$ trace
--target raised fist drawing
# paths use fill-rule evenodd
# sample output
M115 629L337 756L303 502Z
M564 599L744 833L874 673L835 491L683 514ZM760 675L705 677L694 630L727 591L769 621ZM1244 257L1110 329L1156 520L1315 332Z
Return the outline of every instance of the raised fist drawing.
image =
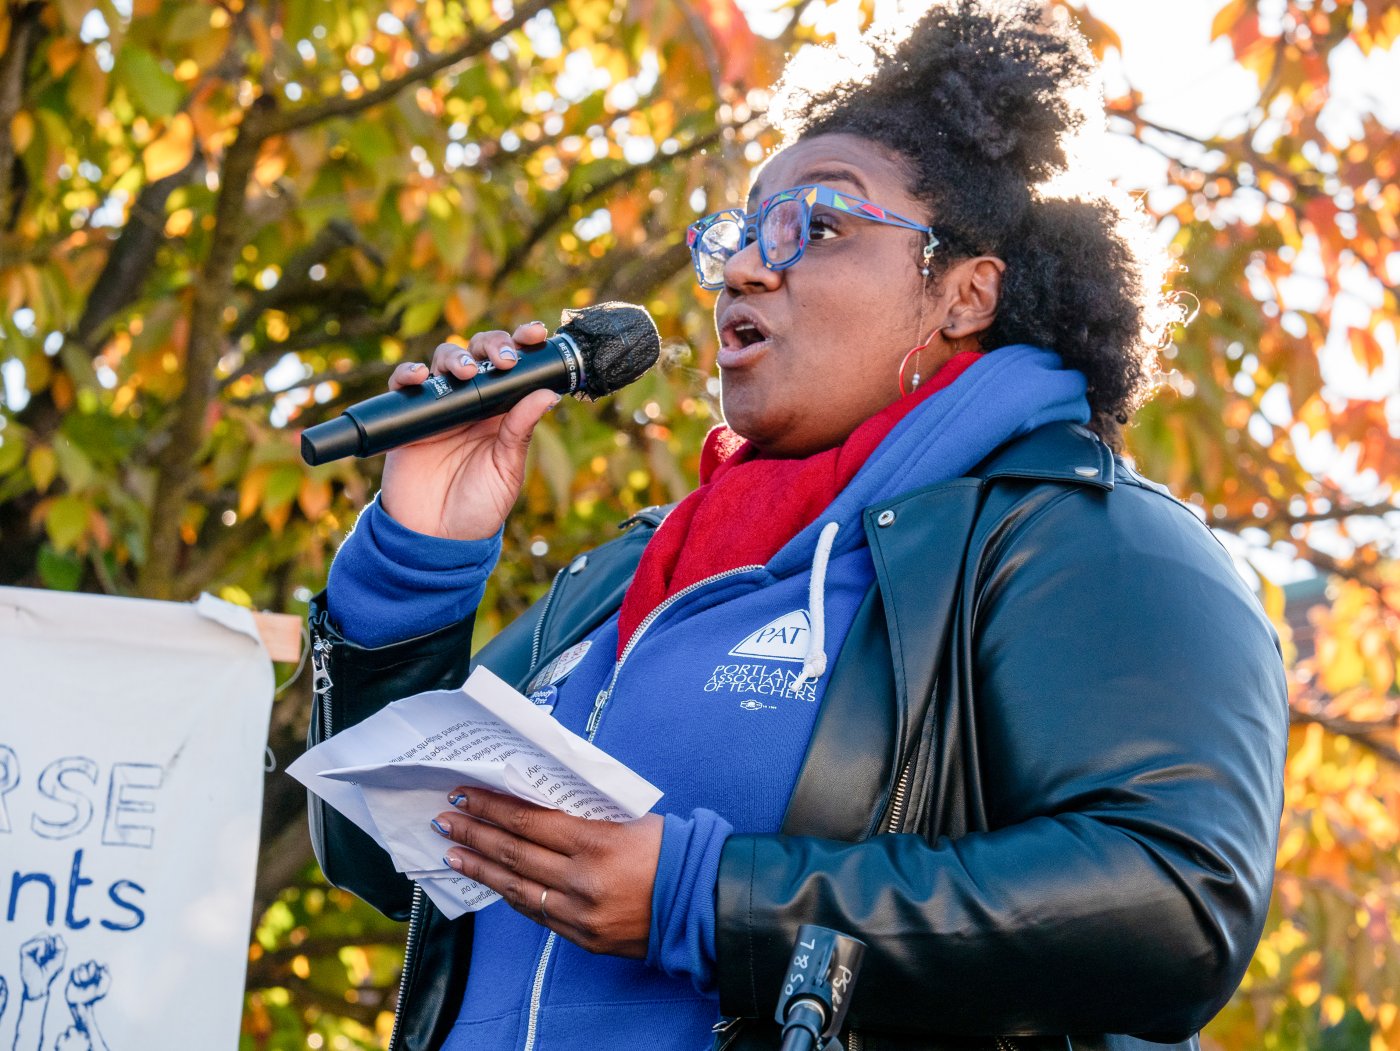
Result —
M83 1043L73 1042L74 1051L84 1051L85 1045L96 1051L107 1051L107 1045L101 1033L95 1017L94 1005L107 995L111 985L109 969L95 961L90 960L71 968L65 990L65 996L77 1029L81 1031L85 1039Z
M62 970L66 957L66 945L60 935L37 935L24 943L20 949L20 965L24 1000L35 1000L49 996L49 988Z
M110 987L110 975L108 969L92 960L78 965L70 971L65 993L69 1007L76 1012L79 1007L87 1007L106 996Z

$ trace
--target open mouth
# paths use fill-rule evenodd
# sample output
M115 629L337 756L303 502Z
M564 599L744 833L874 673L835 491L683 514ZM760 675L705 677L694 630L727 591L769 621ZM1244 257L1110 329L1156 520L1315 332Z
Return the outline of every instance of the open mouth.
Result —
M756 326L748 322L741 322L731 330L734 337L740 346L747 347L766 339L765 334Z

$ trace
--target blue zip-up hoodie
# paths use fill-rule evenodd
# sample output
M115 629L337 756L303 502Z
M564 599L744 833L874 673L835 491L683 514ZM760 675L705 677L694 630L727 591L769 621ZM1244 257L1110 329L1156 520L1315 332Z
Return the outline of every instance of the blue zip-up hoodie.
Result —
M617 616L600 626L568 660L544 667L528 687L570 730L583 734L663 790L664 835L653 896L649 951L646 961L591 955L500 903L478 913L466 996L444 1051L613 1046L643 1038L651 1051L708 1049L719 1006L714 991L714 894L720 851L729 833L777 833L805 752L826 681L825 668L838 651L874 574L860 519L863 508L888 497L963 475L1004 442L1052 421L1089 419L1084 380L1047 351L1016 345L986 355L897 424L835 501L763 566L741 567L694 585L663 603L638 628L618 659ZM500 541L452 542L421 537L394 522L374 503L331 567L329 606L345 635L363 645L381 645L436 629L474 609Z

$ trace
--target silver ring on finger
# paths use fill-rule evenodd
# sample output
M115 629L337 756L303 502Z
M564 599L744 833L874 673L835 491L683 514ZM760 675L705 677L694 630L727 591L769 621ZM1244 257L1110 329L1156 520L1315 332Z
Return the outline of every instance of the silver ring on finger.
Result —
M541 914L546 921L550 921L550 917L546 908L546 901L548 893L548 888L544 888L541 892L539 903L539 909Z

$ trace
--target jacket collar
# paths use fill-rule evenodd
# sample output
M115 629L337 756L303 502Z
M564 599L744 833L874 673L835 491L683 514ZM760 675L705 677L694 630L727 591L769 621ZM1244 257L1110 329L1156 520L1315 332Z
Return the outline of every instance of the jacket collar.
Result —
M1075 423L1053 423L1040 428L1000 448L969 474L986 480L1007 479L1048 480L1095 487L1107 491L1114 489L1114 459L1112 451L1088 428Z

